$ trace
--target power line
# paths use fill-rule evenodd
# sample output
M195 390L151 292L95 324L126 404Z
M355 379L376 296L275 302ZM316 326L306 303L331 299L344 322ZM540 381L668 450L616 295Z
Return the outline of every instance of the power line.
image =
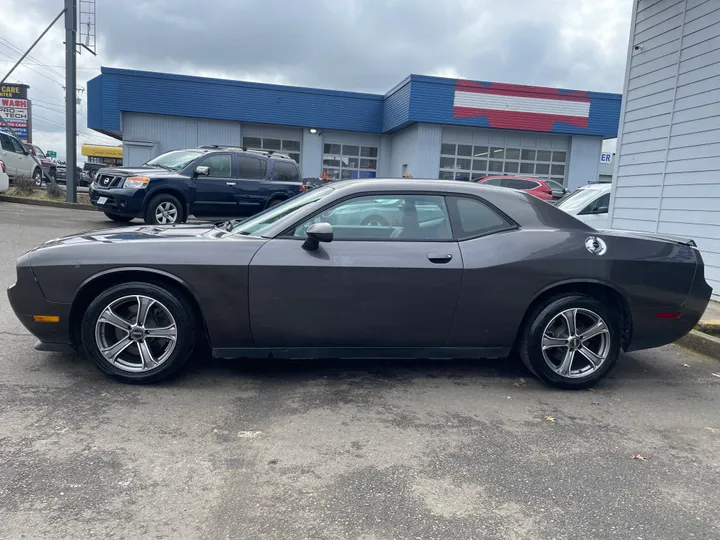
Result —
M23 65L35 65L39 66L43 65L47 67L58 68L65 68L61 65L50 65L42 64L35 62L23 62ZM75 69L79 70L94 71L98 71L102 68L99 66L97 67L78 67ZM0 58L0 62L11 63L14 61L8 60L1 60Z
M6 44L5 46L18 53L23 54L24 51L12 43L8 40L0 36L0 40ZM53 73L58 76L63 77L63 75L38 60L32 56L28 54L27 58L37 63L37 64L46 68Z
M40 72L34 69L29 66L20 64L19 68L23 68L28 69L58 85L58 86L63 87L61 83L56 80L51 78L43 73ZM12 60L14 59L9 55L1 51L0 50L0 54Z

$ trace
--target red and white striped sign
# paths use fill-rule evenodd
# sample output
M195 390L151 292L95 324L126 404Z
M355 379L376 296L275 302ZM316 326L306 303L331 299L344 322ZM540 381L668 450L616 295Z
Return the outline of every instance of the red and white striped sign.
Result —
M572 92L562 93L557 89L497 83L484 85L470 81L457 80L455 89L453 107L454 118L487 117L490 126L496 128L542 131L551 131L556 122L564 123L576 127L587 128L590 112L591 101L586 92Z

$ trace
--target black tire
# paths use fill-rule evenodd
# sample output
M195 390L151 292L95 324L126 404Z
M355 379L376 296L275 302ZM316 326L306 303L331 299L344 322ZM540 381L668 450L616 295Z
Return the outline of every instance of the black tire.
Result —
M43 179L43 175L41 169L37 168L34 169L32 177L35 186L39 187L42 185Z
M621 332L618 322L620 318L615 309L601 303L591 296L573 293L548 299L534 309L521 332L518 351L523 362L530 371L547 384L562 389L585 389L594 385L604 378L618 360L621 347ZM564 340L570 343L572 348L584 347L605 353L605 359L594 369L583 352L576 352L570 360L570 366L576 368L576 373L569 372L568 376L561 375L558 371L562 371L562 360L572 349L566 346L552 346L546 353L550 360L546 360L542 344L546 329L550 328L551 323L560 325L565 322L561 314L569 310L577 310L576 335L582 334L584 329L593 324L593 315L605 324L608 333L584 341L568 340L564 333L560 332L558 337L551 336L550 340L554 343ZM583 376L583 369L587 369L588 373Z
M158 225L167 225L177 223L182 223L185 218L184 213L183 206L179 200L173 195L166 193L162 193L153 197L148 204L147 207L144 220L147 224ZM158 208L162 205L170 205L174 208L176 212L174 221L162 223L160 219L157 218Z
M51 181L57 183L57 174L55 169L51 169L49 173L49 178L50 176Z
M87 308L81 324L81 348L85 355L92 359L103 372L123 382L138 384L154 383L169 378L181 369L193 352L196 340L196 324L193 307L182 292L172 288L144 282L131 282L117 285L100 294ZM174 347L169 355L158 365L143 371L129 371L126 365L132 365L126 359L136 359L140 362L140 346L136 343L131 344L119 354L115 363L111 363L101 352L96 337L96 327L100 316L108 306L127 297L131 298L136 295L147 297L157 302L170 313L175 322L176 336ZM161 348L166 340L161 340L159 346L157 340L150 347L157 346Z
M267 203L266 208L271 208L285 202L285 200L283 199L276 198L271 200Z
M111 220L116 222L125 223L129 222L134 218L132 217L119 215L108 212L104 212L105 215Z

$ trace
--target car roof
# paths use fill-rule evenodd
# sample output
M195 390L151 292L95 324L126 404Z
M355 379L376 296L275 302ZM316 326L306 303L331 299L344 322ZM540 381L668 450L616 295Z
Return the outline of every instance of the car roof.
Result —
M578 189L586 190L601 191L611 191L612 183L595 183L582 186Z
M185 150L199 150L207 153L215 151L223 151L241 154L248 154L268 158L266 159L289 160L295 162L289 155L274 151L275 150L260 150L250 149L246 147L239 147L219 145L202 145L197 148Z
M545 179L527 176L507 175L495 175L493 176L487 176L482 178L483 181L497 178L502 179L513 179L533 181L540 182L545 182Z

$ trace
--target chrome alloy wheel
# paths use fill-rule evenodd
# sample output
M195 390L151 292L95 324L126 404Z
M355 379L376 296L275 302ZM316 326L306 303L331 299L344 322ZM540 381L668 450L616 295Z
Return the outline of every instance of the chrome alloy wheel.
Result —
M177 327L174 319L169 310L160 302L147 296L139 295L123 296L109 304L101 313L95 325L95 336L96 344L100 352L109 363L124 371L131 372L145 372L160 366L173 353L177 340Z
M155 209L155 217L156 221L160 224L171 224L175 223L178 217L178 210L176 206L171 202L166 201L159 204Z
M599 315L591 310L582 308L566 309L554 317L545 327L542 338L542 353L547 364L554 372L563 377L570 378L577 378L584 377L598 370L608 358L611 346L611 339L609 327Z

